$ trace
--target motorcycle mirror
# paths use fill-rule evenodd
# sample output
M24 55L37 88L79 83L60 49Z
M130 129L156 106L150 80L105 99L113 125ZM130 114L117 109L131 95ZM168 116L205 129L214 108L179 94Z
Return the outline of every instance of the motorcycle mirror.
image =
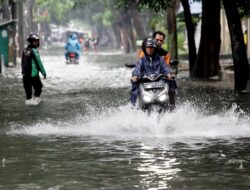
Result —
M173 66L177 66L179 62L177 59L171 59L170 61L170 65Z
M129 68L134 68L135 66L135 64L133 63L125 63L125 66Z

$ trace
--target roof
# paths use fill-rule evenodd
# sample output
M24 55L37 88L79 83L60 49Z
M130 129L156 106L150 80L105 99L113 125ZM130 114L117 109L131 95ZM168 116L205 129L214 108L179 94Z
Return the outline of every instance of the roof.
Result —
M14 24L14 23L18 21L16 20L6 20L8 21L6 21L1 22L0 20L0 27L5 26L12 24Z

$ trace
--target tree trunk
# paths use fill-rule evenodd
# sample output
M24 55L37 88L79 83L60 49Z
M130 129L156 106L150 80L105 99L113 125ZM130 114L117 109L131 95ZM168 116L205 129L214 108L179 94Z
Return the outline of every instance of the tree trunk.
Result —
M133 25L135 29L136 33L136 39L144 39L145 35L144 27L143 27L141 19L139 12L136 8L136 1L134 0L130 8L132 20L133 20Z
M2 9L3 15L3 19L10 20L11 14L10 15L9 4L9 0L4 0L3 2Z
M195 31L195 27L193 21L192 22L192 17L190 9L189 2L188 0L181 0L184 11L184 16L187 32L188 41L189 59L189 71L191 79L192 77L192 72L196 59L197 55L196 50L195 40L194 37Z
M130 32L131 24L131 20L129 15L127 11L122 11L124 12L120 12L120 18L117 23L119 25L121 38L122 46L124 47L122 47L125 52L125 53L129 53L132 49L132 42Z
M122 44L121 40L122 42L120 32L120 26L117 24L113 24L112 29L113 27L114 35L116 43L114 46L114 48L118 49L119 48L121 47L121 42Z
M26 23L27 23L26 27L26 31L28 31L28 33L33 32L34 32L35 27L34 29L33 17L33 11L32 13L33 9L33 0L27 0L25 4L26 4L27 10L27 14L25 20L26 18Z
M24 29L24 25L23 22L24 24L23 8L23 1L17 1L17 7L18 23L18 34L19 50L19 56L21 56L25 45Z
M249 72L247 56L243 36L243 32L242 30L240 17L237 8L235 0L223 0L223 4L224 6L228 24L231 40L232 53L234 66L235 82L235 90L237 91L241 91L246 89L248 78L249 80Z
M120 34L121 32L121 36L123 47L123 51L124 49L125 53L129 53L131 49L130 43L129 38L130 40L128 31L126 27L121 27Z
M167 11L167 20L168 38L168 49L172 58L178 59L178 55L177 40L177 35L176 18L176 2L175 0L171 0L171 4Z
M9 2L11 7L11 11L12 19L17 19L17 11L16 2L14 0L10 0Z
M200 43L197 60L193 68L192 75L194 78L203 79L209 79L209 78L217 75L220 68L219 62L220 40L220 1L216 0L202 0L202 17L201 36Z

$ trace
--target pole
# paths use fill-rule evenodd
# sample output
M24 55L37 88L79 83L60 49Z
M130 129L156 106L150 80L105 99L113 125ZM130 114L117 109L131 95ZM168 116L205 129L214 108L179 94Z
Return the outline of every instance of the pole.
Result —
M247 20L247 40L248 38L247 43L247 56L249 61L250 59L250 18L247 18L248 22Z
M19 41L18 39L19 43L19 55L21 55L22 51L24 48L24 23L23 25L24 21L23 8L23 2L22 0L18 0L17 3L17 7L18 23L18 37Z
M4 55L1 54L0 56L1 70L2 76L6 77L5 76L5 68L4 59Z

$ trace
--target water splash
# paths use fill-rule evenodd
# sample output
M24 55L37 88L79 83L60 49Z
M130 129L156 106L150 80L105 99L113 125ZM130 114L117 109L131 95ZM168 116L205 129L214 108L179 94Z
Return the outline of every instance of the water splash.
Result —
M229 138L250 137L250 118L240 111L236 111L238 106L234 105L230 109L218 114L208 114L203 112L202 109L195 107L188 102L187 102L181 106L177 107L175 111L171 113L166 113L162 114L154 113L149 114L139 110L133 110L129 105L105 110L99 113L93 112L86 116L79 116L73 120L66 122L57 122L56 124L48 123L41 123L31 126L25 126L17 128L14 128L8 133L13 134L39 135L74 136L107 136L122 139L137 139L158 138L156 139L173 138L177 139L180 138Z
M5 157L3 157L2 162L2 167L5 167L6 163L6 161Z

